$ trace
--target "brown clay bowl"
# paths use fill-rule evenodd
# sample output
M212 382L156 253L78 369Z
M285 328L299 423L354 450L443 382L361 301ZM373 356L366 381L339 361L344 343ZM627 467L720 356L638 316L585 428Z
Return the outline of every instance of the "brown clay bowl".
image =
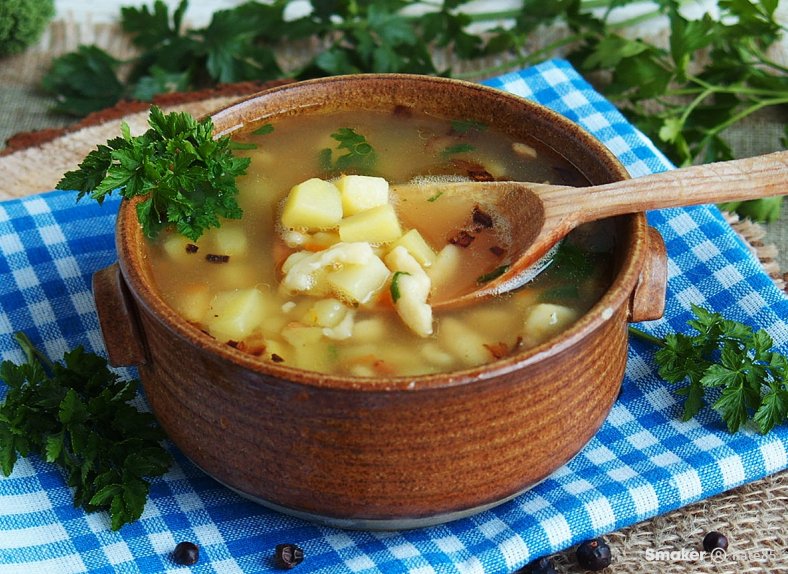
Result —
M643 213L616 219L616 275L607 293L581 320L557 338L539 346L481 367L441 375L371 379L330 376L263 362L216 341L175 314L156 293L146 261L144 242L131 202L123 202L117 222L118 263L95 274L94 285L101 326L112 364L136 365L150 406L173 443L206 473L245 496L277 510L333 526L372 529L398 529L441 523L492 507L537 484L579 452L600 427L618 394L627 358L627 322L657 318L663 311L666 275L664 246L658 234L647 226ZM425 76L367 75L330 78L276 87L214 114L217 133L228 134L252 124L283 115L316 113L336 109L412 107L444 116L477 120L519 137L534 136L573 162L591 183L599 184L628 177L623 167L603 145L571 122L541 106L481 85Z

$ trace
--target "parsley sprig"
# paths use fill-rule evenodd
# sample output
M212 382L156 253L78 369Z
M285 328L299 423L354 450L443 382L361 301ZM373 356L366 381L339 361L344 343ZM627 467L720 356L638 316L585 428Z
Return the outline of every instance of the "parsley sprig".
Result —
M691 309L696 318L687 322L698 333L694 335L671 333L662 340L630 326L630 332L640 338L656 344L660 347L654 356L660 377L671 383L688 383L676 392L685 396L682 420L688 420L698 413L707 399L706 395L716 391L716 399L711 406L721 414L731 434L751 420L761 433L767 433L775 426L785 423L788 419L788 357L771 350L774 343L765 330L754 331L750 326L726 318L694 304Z
M137 381L123 381L107 368L106 360L79 347L65 354L62 363L53 363L37 349L22 332L14 335L27 357L27 362L19 365L7 360L0 364L0 378L8 386L0 411L0 469L6 477L13 471L18 455L25 457L34 453L64 469L67 484L74 489L74 504L88 511L106 510L110 513L112 530L116 529L141 517L150 488L147 478L163 475L171 464L171 457L162 446L163 433L150 413L140 411L131 404L137 393Z
M129 126L124 122L121 127L122 137L112 139L87 155L77 170L67 172L56 187L63 190L78 190L78 199L88 195L100 203L117 189L125 199L140 196L144 198L137 206L137 215L146 236L153 238L165 227L174 226L179 233L193 240L198 239L206 229L220 226L220 218L241 218L242 212L236 200L238 190L235 179L244 173L251 159L234 156L230 137L213 138L213 124L209 117L199 121L186 112L163 113L157 106L151 106L148 123L150 128L140 136L131 136Z
M343 127L330 134L331 138L337 141L336 150L325 148L320 151L319 160L321 166L327 173L343 173L350 170L362 174L368 174L373 172L377 161L377 153L374 147L369 143L364 135L357 133L353 128Z
M788 68L770 57L770 47L777 46L788 28L777 19L778 0L721 0L717 1L718 17L706 13L697 18L689 18L682 13L683 0L655 0L656 14L668 18L669 38L665 46L648 42L613 28L610 22L612 9L597 19L589 10L582 10L582 0L571 0L574 11L569 12L569 23L581 40L568 56L584 72L610 78L600 83L603 92L678 165L733 160L734 151L726 138L731 127L767 108L781 114L788 106ZM725 208L759 221L774 221L779 217L782 197L775 197L725 204ZM788 123L782 131L782 147L788 145Z

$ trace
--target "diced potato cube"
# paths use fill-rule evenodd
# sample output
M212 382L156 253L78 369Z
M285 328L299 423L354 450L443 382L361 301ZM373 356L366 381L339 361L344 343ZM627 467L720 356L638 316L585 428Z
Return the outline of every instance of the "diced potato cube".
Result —
M267 301L263 293L258 288L249 288L218 292L212 299L208 313L207 325L209 333L219 340L224 341L240 341L247 337L263 320L270 310L271 303Z
M285 342L272 338L268 338L266 341L266 348L263 357L274 362L281 363L287 365L289 365L293 352L291 348Z
M379 206L389 204L389 183L384 178L359 175L344 175L334 182L342 197L342 204L345 217Z
M539 303L532 308L525 317L524 324L524 336L527 342L531 344L537 344L559 333L579 318L580 313L576 310L565 306L546 303Z
M435 262L437 255L430 245L426 241L417 229L412 229L407 232L394 243L392 247L401 246L405 248L419 263L423 267L429 267Z
M339 223L339 231L340 239L344 242L351 242L362 241L372 243L385 243L397 240L403 233L396 212L391 204L386 204L363 211L342 219Z
M434 263L427 271L432 283L432 288L434 292L439 292L447 286L450 286L456 282L461 268L463 254L461 248L453 244L447 244L438 254Z
M246 232L240 227L224 223L221 227L210 230L213 247L216 250L217 254L226 255L233 257L241 257L247 255L248 245Z
M341 192L331 183L317 178L312 178L292 187L284 203L281 217L282 225L287 228L328 229L336 226L343 217Z
M178 313L188 321L198 323L202 321L206 314L209 308L211 300L211 295L209 286L205 283L192 283L184 286L179 291L178 297L174 299L173 306Z
M364 264L346 264L334 271L329 271L326 275L326 283L331 286L332 291L340 298L353 304L363 304L371 300L376 293L387 284L389 274L389 270L380 258L373 256Z
M440 328L438 332L438 344L452 354L465 366L475 366L483 364L489 361L493 358L489 350L485 346L485 342L476 331L455 317L444 317L441 321Z

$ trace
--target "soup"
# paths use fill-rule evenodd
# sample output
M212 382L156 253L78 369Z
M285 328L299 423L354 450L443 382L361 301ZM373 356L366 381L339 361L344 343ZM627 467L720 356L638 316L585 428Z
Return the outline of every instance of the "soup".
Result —
M188 321L220 341L261 359L308 370L362 377L407 376L460 370L484 364L536 345L565 330L600 298L611 281L612 230L608 221L587 225L572 232L559 248L546 270L520 289L463 308L434 310L430 302L463 292L496 275L508 262L507 236L517 231L504 228L484 202L446 193L419 195L418 186L402 187L407 181L468 179L537 181L571 185L588 184L569 162L534 141L515 141L474 121L450 121L399 108L390 113L377 111L286 117L254 128L233 138L252 160L247 175L239 179L239 202L244 211L243 219L226 221L194 242L168 231L150 245L150 262L155 282L164 300Z

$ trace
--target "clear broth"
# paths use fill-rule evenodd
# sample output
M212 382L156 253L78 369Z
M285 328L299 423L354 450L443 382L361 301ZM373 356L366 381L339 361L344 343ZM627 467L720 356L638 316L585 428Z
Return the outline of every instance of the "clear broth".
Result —
M422 177L534 181L587 186L587 181L563 158L534 141L514 142L503 134L471 122L453 122L397 108L394 112L339 113L277 119L263 135L254 135L252 130L233 139L256 147L242 152L252 159L247 175L239 179L239 202L245 214L241 220L224 221L220 230L210 230L195 243L167 231L150 245L150 265L162 298L186 319L218 339L261 359L308 370L363 377L408 376L459 370L490 362L540 343L560 333L586 312L606 292L611 279L612 227L609 221L581 227L570 234L550 267L525 287L465 308L435 312L433 336L419 337L409 330L383 298L352 309L352 336L343 339L327 336L325 328L314 323L314 296L282 294L279 284L279 267L292 250L285 245L277 222L281 202L292 186L313 177L328 179L341 175L337 169L327 168L325 150L330 149L332 161L346 152L331 135L344 127L364 136L378 156L373 166L344 168L343 172L383 176L393 185ZM469 205L438 196L418 205L402 201L394 205L405 228L417 228L437 253L468 223ZM499 235L478 233L462 258L462 270L442 286L444 296L453 289L461 290L501 264L506 256L498 247ZM228 337L217 324L233 313L256 323L244 326L242 338ZM228 294L256 291L251 299L227 308Z

